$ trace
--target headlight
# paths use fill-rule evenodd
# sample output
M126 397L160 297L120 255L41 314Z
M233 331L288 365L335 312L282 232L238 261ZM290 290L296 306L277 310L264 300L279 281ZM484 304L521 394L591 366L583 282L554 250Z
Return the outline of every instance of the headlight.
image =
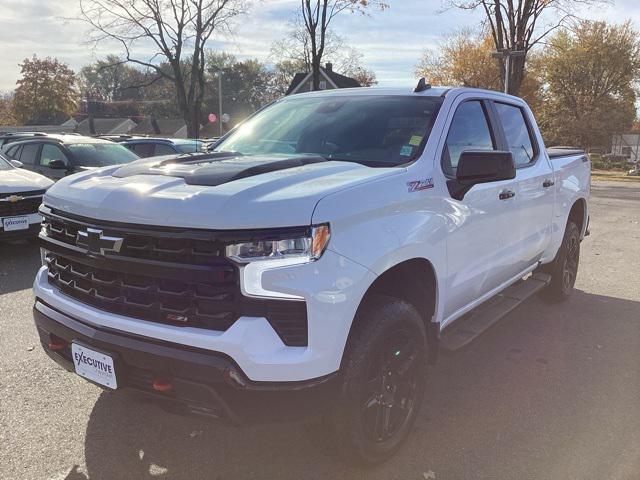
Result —
M255 262L279 260L291 260L286 264L297 263L306 263L319 259L325 250L330 238L330 230L329 225L321 225L312 227L310 235L296 238L273 240L264 240L234 244L226 247L226 256L236 262L245 264Z

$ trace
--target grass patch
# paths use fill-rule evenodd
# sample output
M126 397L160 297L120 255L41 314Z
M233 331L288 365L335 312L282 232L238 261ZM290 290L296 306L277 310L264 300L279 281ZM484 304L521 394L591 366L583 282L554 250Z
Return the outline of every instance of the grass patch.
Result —
M629 176L624 172L618 171L596 170L592 170L592 180L597 181L615 181L636 182L640 182L640 176Z

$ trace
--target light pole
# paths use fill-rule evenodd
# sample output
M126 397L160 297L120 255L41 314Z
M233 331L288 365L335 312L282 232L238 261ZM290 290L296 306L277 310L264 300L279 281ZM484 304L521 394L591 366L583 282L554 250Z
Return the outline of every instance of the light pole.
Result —
M220 137L224 136L223 135L223 128L222 117L223 113L222 108L222 69L218 70L218 86L219 114L218 119L219 125Z
M492 57L498 59L505 60L505 71L504 88L504 92L508 94L509 92L509 87L511 67L511 57L523 57L526 55L526 51L522 50L516 50L502 49L502 50L492 53Z

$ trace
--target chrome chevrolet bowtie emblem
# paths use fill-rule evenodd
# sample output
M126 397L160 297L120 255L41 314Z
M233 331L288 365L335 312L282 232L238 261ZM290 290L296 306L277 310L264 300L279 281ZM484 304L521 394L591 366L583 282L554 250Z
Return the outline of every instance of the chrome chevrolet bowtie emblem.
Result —
M12 195L8 197L7 196L7 201L11 203L15 203L24 199L24 197L16 195Z
M116 237L104 236L102 230L87 228L86 231L78 231L76 239L76 245L87 248L89 253L98 254L103 256L107 253L118 253L122 247L123 239Z

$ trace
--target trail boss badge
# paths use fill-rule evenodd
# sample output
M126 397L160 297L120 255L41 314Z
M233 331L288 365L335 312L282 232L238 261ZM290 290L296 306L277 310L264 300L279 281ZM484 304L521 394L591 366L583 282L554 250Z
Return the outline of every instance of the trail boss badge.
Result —
M413 192L425 190L430 189L434 187L434 183L433 178L427 178L429 179L411 181L407 183L408 189L409 192Z

